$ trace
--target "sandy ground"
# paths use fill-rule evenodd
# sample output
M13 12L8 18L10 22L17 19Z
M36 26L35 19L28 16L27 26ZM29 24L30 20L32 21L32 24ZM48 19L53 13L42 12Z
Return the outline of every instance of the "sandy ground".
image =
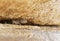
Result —
M0 24L0 41L60 41L60 26L33 26L27 25L29 26L25 25L24 26L22 25L19 26L17 25L4 24Z

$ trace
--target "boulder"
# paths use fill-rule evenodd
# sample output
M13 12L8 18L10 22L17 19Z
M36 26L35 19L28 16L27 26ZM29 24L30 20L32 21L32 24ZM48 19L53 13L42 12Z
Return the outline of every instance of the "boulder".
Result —
M22 20L21 22L24 23L27 21L27 23L39 24L39 25L60 25L60 0L0 0L0 20L4 20L4 19L12 19L13 20L13 19L19 19ZM24 20L25 22L23 22ZM22 19L23 19L23 20Z

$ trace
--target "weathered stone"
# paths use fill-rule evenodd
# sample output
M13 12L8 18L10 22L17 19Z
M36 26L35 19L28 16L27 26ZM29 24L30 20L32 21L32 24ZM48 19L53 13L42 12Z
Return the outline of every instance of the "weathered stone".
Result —
M27 23L32 23L42 25L60 25L60 0L0 0L0 20L3 19L3 20L6 19L15 19L20 18L18 19L22 18L24 20L22 21L26 21L21 23L25 23L27 20Z
M23 25L19 25L21 26L17 25L5 24L0 24L0 41L60 41L60 26L37 26Z

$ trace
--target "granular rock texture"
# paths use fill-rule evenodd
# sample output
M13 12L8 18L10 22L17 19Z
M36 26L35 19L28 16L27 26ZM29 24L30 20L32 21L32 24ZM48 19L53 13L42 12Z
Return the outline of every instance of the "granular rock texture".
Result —
M30 23L42 25L60 25L60 0L0 0L0 20L9 19L24 19L20 22L25 23L27 23L25 22Z
M0 24L0 41L60 41L60 26L37 26L23 25L19 25L21 26L17 25L5 24Z

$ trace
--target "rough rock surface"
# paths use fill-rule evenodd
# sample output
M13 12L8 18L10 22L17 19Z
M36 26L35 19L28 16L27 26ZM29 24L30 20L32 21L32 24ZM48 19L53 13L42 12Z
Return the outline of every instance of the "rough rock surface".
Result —
M60 0L0 0L0 20L4 19L2 20L7 19L15 19L20 18L24 20L22 21L26 21L21 23L25 23L27 20L27 23L32 23L42 25L60 25Z
M23 25L19 25L21 26L17 25L5 24L0 24L0 41L60 41L60 26L37 26Z

